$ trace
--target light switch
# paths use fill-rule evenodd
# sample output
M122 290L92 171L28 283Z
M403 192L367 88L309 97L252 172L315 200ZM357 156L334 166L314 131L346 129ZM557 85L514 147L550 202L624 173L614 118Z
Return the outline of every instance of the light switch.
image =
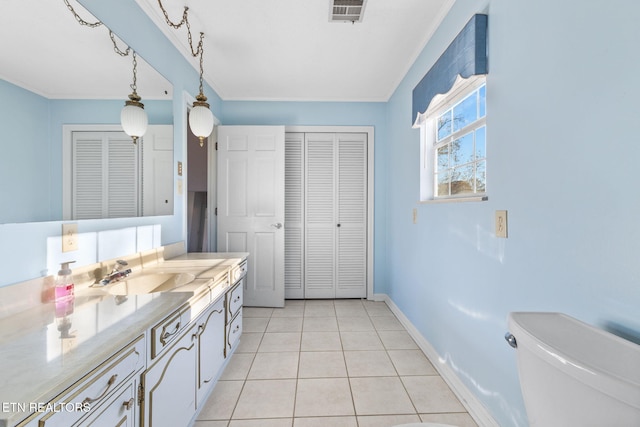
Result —
M183 196L183 181L182 179L178 179L177 182L177 194L181 196L182 194Z
M77 234L78 228L77 223L70 223L68 224L62 224L62 252L68 252L78 250L78 238Z
M503 238L507 238L508 236L507 210L497 210L495 213L495 223L496 237Z
M417 224L417 208L413 208L412 215L413 224Z

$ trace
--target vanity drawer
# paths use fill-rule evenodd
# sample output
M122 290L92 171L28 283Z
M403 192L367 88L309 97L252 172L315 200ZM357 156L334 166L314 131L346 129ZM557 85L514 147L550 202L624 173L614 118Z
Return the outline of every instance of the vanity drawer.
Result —
M132 380L129 384L124 386L118 393L114 393L114 396L94 411L85 419L80 422L77 426L109 426L126 427L135 425L136 388L135 387L136 382Z
M226 334L226 341L225 356L228 357L241 335L242 333L242 312L240 311L229 325L227 325Z
M243 300L243 290L244 280L242 280L237 284L226 294L226 305L227 309L226 318L226 322L229 323L234 317L242 306Z
M145 366L145 347L144 334L133 343L113 356L81 380L80 385L68 391L50 403L54 410L43 416L39 421L39 427L63 426L71 426L89 413L91 413L105 402L109 401L112 393L122 385L133 378L134 374Z
M155 326L151 328L151 357L152 359L161 354L163 350L167 348L179 335L180 330L188 323L188 318L183 322L182 316L189 317L189 313L183 313L180 311L176 311Z
M245 260L232 269L230 275L231 283L234 284L246 276L247 272L248 265L247 264L247 260Z

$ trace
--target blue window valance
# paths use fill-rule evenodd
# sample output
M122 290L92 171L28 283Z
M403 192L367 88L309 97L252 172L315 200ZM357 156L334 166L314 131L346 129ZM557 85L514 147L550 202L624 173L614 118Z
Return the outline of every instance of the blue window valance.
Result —
M458 75L466 79L474 75L487 74L487 15L481 14L475 14L413 90L412 124L416 121L419 114L426 111L434 96L447 93L453 86Z

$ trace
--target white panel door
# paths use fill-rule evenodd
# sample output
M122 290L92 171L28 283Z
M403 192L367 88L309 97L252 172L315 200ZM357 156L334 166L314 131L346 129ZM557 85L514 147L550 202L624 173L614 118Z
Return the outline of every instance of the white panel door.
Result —
M143 157L142 178L142 216L169 215L173 214L174 189L173 184L173 125L150 125L142 139Z
M218 207L217 227L218 231L217 250L223 252L234 252L241 251L250 253L249 268L244 290L244 306L284 307L284 157L284 126L219 126L218 133Z

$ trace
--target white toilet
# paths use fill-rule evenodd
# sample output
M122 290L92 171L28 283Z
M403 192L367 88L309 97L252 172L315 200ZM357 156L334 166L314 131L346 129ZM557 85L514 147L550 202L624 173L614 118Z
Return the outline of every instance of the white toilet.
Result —
M530 427L563 427L567 426L594 427L610 426L621 427L640 426L640 346L617 336L560 313L517 312L509 314L508 323L509 333L505 337L510 344L516 348L519 378Z

